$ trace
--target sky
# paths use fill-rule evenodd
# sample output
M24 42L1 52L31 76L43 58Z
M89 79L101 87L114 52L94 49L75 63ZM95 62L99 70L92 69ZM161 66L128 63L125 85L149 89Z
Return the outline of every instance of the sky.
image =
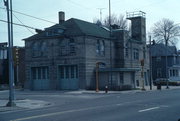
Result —
M13 12L13 22L15 23L22 24L39 29L43 29L51 26L58 22L58 11L65 11L65 19L67 20L71 18L75 18L91 22L95 19L100 19L100 12L99 8L103 8L102 11L102 19L108 15L109 5L109 0L13 0L13 10L19 12L23 13L39 18L47 20L53 22L53 23L48 22L36 19L17 13ZM140 11L140 10L146 13L146 20L147 34L151 30L154 24L155 23L163 18L167 18L174 21L176 23L180 23L180 19L179 15L180 11L180 0L111 0L111 14L121 15L120 14L126 15L126 12ZM32 29L27 29L27 28L14 25L14 46L24 46L24 42L23 39L31 36L35 34L35 31ZM7 23L2 22L0 21L0 42L8 42ZM2 8L5 8L3 0L0 0L0 20L6 20L7 20L6 11ZM180 49L180 43L179 41L176 48Z

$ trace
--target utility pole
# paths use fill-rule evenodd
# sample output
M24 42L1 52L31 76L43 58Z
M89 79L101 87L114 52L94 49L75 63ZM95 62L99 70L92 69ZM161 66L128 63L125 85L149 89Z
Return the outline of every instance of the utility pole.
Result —
M96 8L99 9L100 13L100 20L102 23L102 10L106 8Z
M168 46L168 40L165 40L166 51L165 62L166 60L165 64L166 63L165 67L166 65L165 69L166 67L165 71L166 69L166 89L169 89L169 85L168 76L168 66L167 62L168 64L167 58L168 54L167 56L168 52L167 54Z
M149 70L149 76L150 86L150 90L152 90L152 60L151 47L151 36L149 36L149 68L150 72Z
M4 5L6 6L7 12L8 29L8 55L9 71L9 103L8 101L7 106L11 107L14 106L15 106L14 99L14 68L13 57L12 53L13 55L13 25L12 10L12 0L10 0L10 2L9 4L9 0L4 0Z
M111 36L112 32L111 25L111 1L109 0L109 28L110 26L109 30L110 29L109 33L110 41L110 84L112 87L112 46L111 48L112 44L112 40Z

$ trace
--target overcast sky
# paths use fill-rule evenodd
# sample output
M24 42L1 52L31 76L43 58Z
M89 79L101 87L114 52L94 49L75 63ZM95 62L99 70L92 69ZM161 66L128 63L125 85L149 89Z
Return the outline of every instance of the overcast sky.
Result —
M76 18L87 21L92 22L94 18L100 18L100 12L98 8L104 8L102 11L102 18L106 17L108 14L108 4L109 0L13 0L13 10L20 12L40 18L48 20L53 22L58 23L58 12L60 11L64 11L66 20L70 18ZM180 11L180 0L111 0L111 13L117 15L122 14L126 15L126 12L131 12L140 10L146 12L147 33L148 32L155 22L159 21L163 18L168 18L172 20L176 23L180 23L180 19L179 15ZM41 20L39 20L29 17L16 13L15 12L13 17L14 23L24 24L35 28L43 29L53 25L53 23L49 23ZM21 39L26 38L36 33L35 32L34 30L28 30L28 29L24 27L14 26L14 45L19 46L24 46L24 42ZM0 21L0 42L7 42L7 24ZM3 0L0 0L0 20L7 20L6 15L6 11L1 8L5 8L4 5ZM178 48L180 48L180 41L178 44Z

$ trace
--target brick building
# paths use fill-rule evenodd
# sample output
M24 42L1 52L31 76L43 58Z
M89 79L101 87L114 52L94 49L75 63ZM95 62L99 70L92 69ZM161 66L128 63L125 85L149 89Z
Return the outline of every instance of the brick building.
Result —
M57 24L37 33L37 34L25 39L25 48L26 80L25 87L34 90L45 90L52 89L63 90L86 89L95 89L97 79L99 79L99 88L102 89L107 85L112 89L120 90L125 85L133 88L138 86L142 86L142 80L148 83L148 57L146 45L145 22L145 14L142 12L138 12L138 14L128 14L128 18L132 23L132 36L129 36L128 31L116 29L117 30L112 30L111 37L109 30L95 24L73 18L65 21L65 17L64 12L59 12L59 24ZM141 75L141 69L140 60L143 59L145 63L143 75L144 75L142 79Z

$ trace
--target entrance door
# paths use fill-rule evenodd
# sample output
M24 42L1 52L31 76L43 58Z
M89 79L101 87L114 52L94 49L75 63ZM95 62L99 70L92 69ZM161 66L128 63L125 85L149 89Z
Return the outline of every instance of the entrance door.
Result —
M78 69L77 65L62 65L58 67L58 73L59 81L59 85L60 89L65 90L75 90L79 88L78 77Z

